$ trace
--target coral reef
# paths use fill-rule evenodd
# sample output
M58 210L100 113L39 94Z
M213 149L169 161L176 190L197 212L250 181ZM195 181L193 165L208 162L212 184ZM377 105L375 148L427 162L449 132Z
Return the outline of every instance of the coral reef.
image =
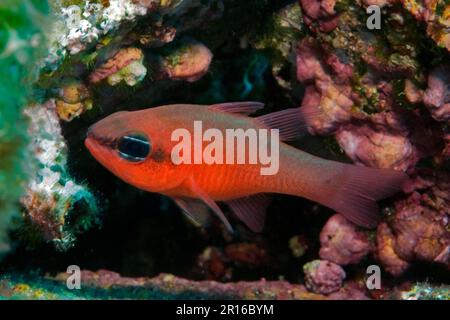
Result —
M322 230L320 235L321 247L319 254L322 259L333 262L342 266L350 264L358 264L362 259L368 255L372 248L367 231L359 230L357 226L352 223L339 214L338 214L331 217L327 222Z
M323 294L329 294L338 291L342 287L346 274L344 270L338 265L329 261L321 260L315 260L308 263L303 266L303 270L305 274L305 280L307 288L312 291L316 293Z
M427 26L427 34L440 46L444 47L450 51L450 37L448 33L448 29L450 22L450 7L447 1L427 1L405 0L400 0L404 8L408 10L417 20L425 22Z
M441 65L432 70L428 78L428 86L427 90L423 94L423 103L429 108L432 115L435 120L440 121L449 121L450 119L450 66L446 65L447 66Z
M123 81L129 86L133 86L142 81L148 71L143 64L144 54L139 48L126 48L118 51L114 57L113 57L104 64L97 68L89 77L90 82L95 84L105 79L107 79L108 84L114 86Z
M0 299L157 299L449 299L450 243L449 221L450 207L450 50L448 1L370 0L300 0L296 1L254 0L185 0L169 1L147 0L65 0L35 1L4 0L0 5L0 77L11 80L0 84L0 259ZM276 195L268 209L266 228L256 235L230 216L237 229L232 236L211 218L207 228L192 226L180 217L178 208L165 198L142 192L121 182L93 160L82 145L88 127L111 113L174 103L210 104L246 100L265 102L263 113L301 106L305 111L309 134L291 144L325 158L377 168L388 168L406 172L411 178L400 193L380 203L381 222L375 230L363 230L344 218L345 212L334 212L306 200ZM69 291L64 284L68 276L64 271L68 264L77 264L87 271L82 271L82 291ZM381 265L382 289L371 290L366 286L367 266ZM367 29L367 7L375 4L382 8L382 29Z
M328 296L312 293L307 290L303 285L292 284L282 281L241 282L234 284L227 284L211 281L191 281L179 278L170 274L162 274L154 278L131 278L123 277L116 273L104 270L98 272L82 271L82 279L81 290L68 290L66 286L67 273L58 274L55 278L41 278L34 275L29 276L3 275L0 279L0 298L17 299L39 299L43 300L62 299L128 299L223 299L232 300L237 299L260 300L274 299L279 300L335 300L343 298L368 299L360 288L352 284Z
M78 117L84 112L92 108L92 102L89 90L84 84L74 79L72 79L67 81L59 90L58 97L56 100L56 111L58 115L61 120L69 122Z
M410 290L401 292L401 298L405 300L450 300L450 287L445 285L441 286L433 286L426 283L416 283Z
M26 109L25 113L30 119L29 133L32 138L30 147L38 162L38 169L35 176L29 183L26 194L22 200L25 210L24 217L26 222L40 229L42 235L45 240L54 242L57 248L61 250L66 250L74 244L77 233L85 231L94 224L98 223L97 216L98 212L97 201L87 187L76 183L67 171L67 146L64 140L59 123L57 108L54 101L51 100L44 105L34 105Z
M448 216L449 210L449 190L448 174L441 174L437 176L423 174L413 186L415 191L406 199L396 202L394 215L389 220L389 224L381 224L378 228L378 257L388 272L397 276L402 274L408 267L410 263L416 260L426 261L433 263L442 264L448 268L450 267L450 234L448 230L449 220Z
M18 199L22 191L27 178L29 159L26 149L27 138L25 117L21 113L27 101L30 91L30 87L24 84L24 79L34 80L35 74L33 67L40 52L40 43L42 39L40 20L45 20L48 9L46 2L39 3L28 1L7 0L0 3L0 76L2 80L0 87L0 258L11 248L7 233L12 225L12 218L19 216Z

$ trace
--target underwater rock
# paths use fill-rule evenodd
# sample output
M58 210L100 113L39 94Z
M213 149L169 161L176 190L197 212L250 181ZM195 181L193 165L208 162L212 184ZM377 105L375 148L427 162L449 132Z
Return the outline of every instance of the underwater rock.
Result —
M450 268L450 235L448 231L449 221L450 186L448 174L439 175L424 175L417 178L414 186L415 190L407 199L396 201L395 206L395 212L387 224L380 225L378 229L377 244L377 256L389 273L398 276L406 270L408 264L417 260L440 264Z
M178 48L171 54L163 57L163 71L169 79L176 80L184 80L190 82L194 82L200 79L208 72L213 56L212 52L207 47L200 43L192 41Z
M232 276L232 268L227 264L227 260L223 252L220 248L214 247L207 247L197 259L197 263L196 270L198 274L202 276L203 279L210 280L223 281L227 281L231 280Z
M133 3L141 5L149 9L155 9L158 5L159 4L163 5L164 1L154 0L132 0Z
M140 294L140 299L156 299L164 297L174 299L197 299L201 298L208 299L238 299L261 300L271 299L280 300L328 299L324 296L308 292L304 286L283 281L270 281L262 280L255 282L222 283L213 281L193 281L181 278L168 274L162 274L155 278L129 278L120 276L120 274L105 270L100 270L96 272L88 271L82 271L81 277L83 286L100 289L109 290L110 298L114 298L114 288L128 289L134 292L141 291L144 295ZM54 279L65 283L68 276L66 273L61 273Z
M428 191L422 194L415 192L407 200L396 202L396 212L390 224L395 236L395 241L394 248L397 254L403 259L408 261L421 260L431 262L441 263L445 265L449 265L450 259L450 234L448 231L450 207L450 184L447 180L446 182L439 182Z
M316 143L330 150L320 150L327 156L344 159L343 150L352 161L361 165L402 170L415 175L418 166L430 168L433 177L422 176L411 184L407 196L401 194L381 202L385 214L376 234L376 245L372 244L371 233L360 229L337 213L323 225L324 210L316 205L318 220L302 213L300 220L309 223L304 229L276 219L259 238L239 231L239 243L219 225L208 237L197 239L197 229L188 229L191 242L183 240L186 234L176 232L185 225L154 226L189 247L179 266L169 265L170 271L199 279L239 282L226 284L210 281L193 281L164 274L156 278L125 278L111 271L83 272L82 280L89 290L70 292L65 286L66 274L61 274L56 281L33 275L21 278L0 277L0 296L39 298L134 298L367 299L369 294L359 272L365 267L361 263L371 250L387 272L399 278L410 266L422 261L446 267L449 262L448 216L449 190L446 174L450 154L448 83L448 56L423 34L418 22L404 10L398 0L365 0L349 2L338 0L301 0L284 6L279 2L202 0L161 1L155 0L57 1L53 4L60 21L54 24L49 58L33 88L35 106L27 109L31 125L29 134L24 134L26 123L17 119L26 103L17 92L21 82L17 81L6 92L14 92L14 104L0 103L0 139L5 131L7 140L0 142L0 179L9 182L0 186L0 250L7 247L6 237L20 192L19 187L29 173L33 174L22 202L21 234L24 247L32 242L36 234L55 243L58 249L65 250L74 245L78 234L98 222L98 198L116 205L131 199L151 203L153 211L173 210L158 208L160 198L142 194L106 174L100 176L102 180L89 177L94 165L79 148L87 126L110 113L163 103L212 103L246 98L264 101L270 109L300 106L311 111L310 133L329 137L301 138L307 147ZM439 43L447 46L446 7L435 1L401 1L404 7L417 4L418 8L406 7L428 26L428 33ZM241 282L243 280L276 277L299 280L298 270L292 276L290 263L304 260L309 247L316 246L321 226L319 259L304 266L307 287L280 281ZM383 32L367 30L365 7L375 4L383 7ZM36 38L10 35L9 46L2 47L0 38L0 60L11 53L14 44L36 43ZM421 297L436 290L437 298L445 296L445 291L423 284L423 289L413 289L397 298ZM155 253L141 253L136 247L136 255L151 262L159 272L168 268ZM24 155L25 135L32 141L31 152L37 162L36 168L24 169L26 161L33 167L33 159ZM126 274L144 270L127 264L116 268ZM346 274L340 265L350 265L352 279L344 281ZM77 121L68 122L90 109L93 100L97 107ZM10 163L22 167L4 174ZM8 79L11 65L8 61L3 76ZM197 248L205 248L193 266ZM179 81L195 82L208 73L204 81L191 85ZM239 15L240 7L256 9ZM113 178L118 184L116 192L111 191ZM100 196L95 197L89 188L95 187ZM226 19L210 23L223 14ZM42 105L51 96L56 100ZM216 62L210 70L213 54ZM88 188L83 177L92 183ZM75 79L68 84L63 79ZM111 215L118 214L113 207Z
M339 14L335 10L336 0L300 0L299 2L303 10L303 18L306 24L314 31L316 30L317 25L320 32L330 32L338 26L339 22Z
M362 0L362 1L366 7L373 5L379 6L381 8L387 5L395 4L398 0Z
M106 63L95 69L95 70L89 77L90 82L95 84L105 79L107 79L108 84L114 86L123 81L129 86L133 86L144 79L147 73L147 70L143 64L144 56L142 51L137 48L125 48L127 49L122 49L115 54L113 58L109 59Z
M378 226L377 233L377 245L376 256L377 260L381 263L385 270L394 276L400 276L409 268L410 264L406 261L401 259L396 253L394 249L395 238L392 231L387 223L382 223Z
M353 124L347 125L337 132L336 137L339 144L349 157L356 163L379 168L390 168L398 170L407 170L415 165L422 155L416 146L412 143L410 130L405 124L401 116L395 113L389 112L383 112L366 117L366 119L357 121Z
M329 219L322 230L320 236L321 248L319 254L321 259L333 262L342 266L344 265L355 264L359 263L362 259L368 255L372 248L367 231L362 230L339 214L336 214Z
M9 232L15 228L14 219L20 217L19 199L31 172L32 165L30 159L27 145L30 138L27 134L27 121L22 112L28 100L31 91L29 86L25 84L24 79L35 80L35 68L42 53L42 44L44 40L42 33L42 21L47 20L48 8L46 1L0 1L0 79L2 79L0 86L0 261L11 248Z
M58 249L65 250L73 246L79 232L85 231L97 223L98 213L97 201L87 187L75 182L67 172L67 145L62 134L54 100L50 100L45 105L35 105L27 108L25 113L30 119L29 133L32 138L30 148L38 162L39 169L28 185L26 195L22 198L22 203L25 209L24 216L25 224L30 224L38 229L45 240L53 242Z
M405 95L409 103L416 104L423 102L423 91L418 88L417 87L411 80L407 79L406 81L405 79Z
M89 90L83 83L76 81L71 81L58 90L58 99L56 99L56 111L60 119L69 122L78 117L84 112L92 108L92 103L91 96Z
M311 110L318 109L310 114L314 115L309 124L309 131L314 134L326 135L334 132L343 124L348 122L351 118L351 114L354 103L352 100L352 90L350 86L346 84L351 67L338 61L337 56L329 56L324 58L324 54L313 40L309 38L302 41L297 48L297 79L306 85L305 94L301 107ZM339 76L333 77L327 72L326 68L331 66ZM332 80L336 77L336 81Z
M424 104L428 107L434 119L438 121L450 121L450 65L441 65L432 70L428 78L428 88L424 91L423 96L423 100Z
M450 157L450 133L448 128L444 133L443 139L444 139L445 146L443 150L442 155L444 159L449 159Z
M137 34L135 35L141 44L147 47L154 48L161 47L167 44L172 42L175 38L177 33L177 29L170 26L162 26L152 26L150 30L146 30L142 33Z
M235 243L227 245L224 249L216 247L207 247L197 259L196 273L209 280L224 281L230 281L233 277L233 273L237 268L252 269L256 269L270 266L272 260L268 253L266 248L261 244L245 242Z
M427 28L427 34L440 46L445 48L450 51L450 34L448 30L450 23L450 5L445 1L404 0L400 0L404 8L410 12L417 20L426 24Z
M306 253L309 248L309 242L308 240L305 236L301 235L300 235L292 237L289 241L289 247L294 257L298 258L302 257Z
M49 38L50 46L49 55L46 60L46 64L50 66L56 67L68 54L73 55L77 54L96 44L99 39L109 33L117 30L124 21L134 21L137 17L146 15L148 11L148 7L130 0L109 0L105 6L101 3L90 1L83 2L79 5L75 4L66 7L62 6L57 10L55 10L57 22L53 24L53 29L50 33Z
M290 284L283 281L268 281L228 283L227 284L211 281L192 281L167 274L162 274L154 278L133 278L123 277L117 273L105 270L93 271L82 271L81 282L82 290L71 290L67 288L68 273L60 273L55 278L44 277L34 274L28 275L4 274L0 276L0 299L78 300L83 299L109 300L126 299L151 300L160 299L176 299L180 300L211 299L231 300L238 299L265 300L269 299L288 300L369 300L362 282L348 281L340 290L329 295L323 295L311 293L302 285ZM387 295L381 299L423 300L449 300L450 286L425 283L417 283L407 288L396 288L393 294Z
M450 300L450 286L445 284L441 285L435 285L427 283L417 283L407 290L399 290L399 298L405 300L441 300L446 301Z
M254 243L234 243L226 246L225 251L226 256L234 263L239 265L243 265L249 268L256 268L261 267L266 265L270 263L270 258L266 249L261 245Z
M305 274L306 287L313 292L327 295L337 291L342 287L344 278L346 277L345 271L338 265L332 262L323 260L315 260L308 263L303 266L303 270Z

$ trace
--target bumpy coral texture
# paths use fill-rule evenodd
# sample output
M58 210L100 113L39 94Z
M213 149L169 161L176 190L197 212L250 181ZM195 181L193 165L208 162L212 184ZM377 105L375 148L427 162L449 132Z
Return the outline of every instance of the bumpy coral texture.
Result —
M343 266L343 265L356 264L360 262L371 250L372 245L370 243L367 231L359 230L357 226L352 223L339 214L336 214L329 219L322 230L320 236L321 248L319 254L322 259L330 261Z
M430 74L428 78L428 87L425 91L423 95L423 101L425 105L429 108L432 115L437 121L450 121L450 65L442 65L435 68Z
M416 260L426 261L449 267L450 257L450 235L448 231L449 221L449 196L450 192L448 174L441 173L441 177L425 175L416 179L412 187L414 191L407 199L396 202L395 207L395 213L389 223L380 225L378 229L378 244L377 255L380 261L391 274L399 276L406 270L409 264Z
M42 26L41 19L45 19L48 9L45 1L40 2L26 0L22 1L14 0L0 1L0 79L2 79L0 87L0 260L10 249L8 233L12 226L12 218L19 216L20 209L18 205L23 186L27 178L30 167L32 167L26 147L28 141L25 117L21 114L30 92L29 88L24 86L23 81L24 77L34 80L34 67L36 63L36 58L39 54L38 45L42 40L40 26Z
M372 115L363 120L357 121L341 129L336 135L337 140L346 153L354 162L368 166L380 168L389 168L399 170L406 170L414 166L421 157L421 153L411 140L411 132L400 115L391 112Z
M303 270L305 274L305 280L307 288L312 291L316 293L325 294L330 294L337 291L342 287L346 274L344 270L338 265L329 261L321 260L315 260L308 263L303 266Z

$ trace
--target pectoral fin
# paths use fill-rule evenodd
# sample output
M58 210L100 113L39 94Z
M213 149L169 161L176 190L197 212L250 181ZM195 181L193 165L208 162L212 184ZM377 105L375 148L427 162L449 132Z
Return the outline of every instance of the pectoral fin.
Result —
M187 182L189 187L193 193L209 207L219 218L225 225L228 230L230 233L234 233L234 231L231 225L226 217L223 212L214 200L203 190L199 187L193 178L191 178L193 177L189 178Z
M195 199L185 198L173 198L174 202L178 205L185 215L191 222L198 227L204 227L208 226L210 221L210 217L209 208L201 201Z

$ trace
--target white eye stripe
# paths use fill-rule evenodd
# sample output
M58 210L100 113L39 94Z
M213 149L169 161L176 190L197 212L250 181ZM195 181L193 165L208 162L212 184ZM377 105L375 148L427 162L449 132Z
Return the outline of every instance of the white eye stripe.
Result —
M120 157L126 160L133 162L142 162L150 155L152 147L150 142L145 135L137 133L135 134L129 134L125 135L118 139L116 149Z
M132 136L126 136L122 137L125 138L134 142L137 142L145 144L149 146L150 146L150 144L147 140L143 140L136 138Z

